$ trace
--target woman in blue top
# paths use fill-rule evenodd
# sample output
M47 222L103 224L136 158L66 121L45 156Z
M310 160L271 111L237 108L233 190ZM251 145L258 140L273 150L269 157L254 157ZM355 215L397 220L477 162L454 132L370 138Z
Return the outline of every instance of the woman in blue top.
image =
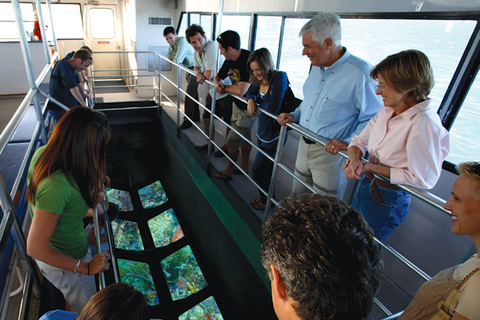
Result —
M256 103L269 112L278 115L284 98L288 88L288 80L286 72L276 71L271 54L266 48L261 48L251 53L247 61L247 68L250 74L250 81L251 85L246 95L248 103L247 111L250 115L255 116L257 107ZM276 123L276 121L263 113L259 114L257 135L258 143L258 147L270 156L274 157L276 152L279 134L279 127ZM262 189L268 191L274 163L258 151L252 167L252 176ZM261 197L250 202L256 210L265 210L266 195L259 191Z

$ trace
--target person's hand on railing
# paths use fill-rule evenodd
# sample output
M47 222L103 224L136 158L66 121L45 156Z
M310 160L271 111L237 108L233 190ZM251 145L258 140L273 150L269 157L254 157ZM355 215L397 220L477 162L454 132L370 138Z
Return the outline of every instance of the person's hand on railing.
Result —
M294 122L294 116L290 114L286 113L281 113L281 114L277 116L277 122L282 126L286 126L287 123L291 123Z
M325 144L325 151L333 155L336 155L339 151L343 150L347 150L348 146L349 145L345 142L340 140L334 139L332 139Z
M104 271L109 270L108 254L101 253L93 256L92 260L89 263L89 274L92 275L98 274L100 272Z
M361 179L361 175L364 171L364 167L363 169L364 163L359 159L356 159L352 160L348 160L343 169L346 177L349 179Z
M220 94L223 94L221 95L228 93L225 91L225 87L223 83L221 82L219 82L215 87L215 91Z
M257 108L255 101L253 98L250 98L248 101L247 110L248 114L249 114L253 117L255 117Z

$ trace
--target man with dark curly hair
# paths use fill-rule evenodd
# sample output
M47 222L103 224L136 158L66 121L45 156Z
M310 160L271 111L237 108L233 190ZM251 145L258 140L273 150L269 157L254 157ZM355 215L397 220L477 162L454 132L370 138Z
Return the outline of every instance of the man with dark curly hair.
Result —
M361 213L334 197L304 194L298 198L291 198L266 222L262 230L262 262L270 277L272 289L272 298L275 311L280 320L301 319L308 320L327 319L344 320L367 319L372 309L372 302L379 286L382 272L382 264L379 246L375 242L372 230L365 221Z

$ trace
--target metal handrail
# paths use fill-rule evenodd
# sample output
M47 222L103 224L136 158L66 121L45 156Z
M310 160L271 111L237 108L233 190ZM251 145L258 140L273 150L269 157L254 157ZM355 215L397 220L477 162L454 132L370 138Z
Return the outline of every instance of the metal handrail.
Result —
M272 173L272 178L268 192L259 187L256 182L222 151L222 152L250 181L254 183L257 188L267 195L267 203L264 215L263 221L265 221L270 211L270 205L273 200L278 206L278 204L272 197L273 182L275 181L277 168L280 167L291 176L296 179L313 192L315 192L312 188L298 179L293 172L279 162L285 140L286 127L288 127L295 131L324 146L329 140L316 134L313 132L294 123L290 123L281 128L278 144L277 151L274 159L268 155L242 135L239 133L243 140L249 143L260 152L269 159L274 162L274 170ZM408 186L398 185L397 186L442 212L451 215L448 211L443 208L445 201L425 190ZM397 259L425 280L427 281L432 278L417 266L387 244L375 239L379 245L383 247ZM166 77L157 70L161 77L165 79L173 85L182 93L197 103L203 108L212 114L212 118L214 117L232 130L238 134L237 131L214 114L214 110L209 110L201 103L190 95L178 85ZM197 127L204 136L208 136L180 109L179 103L175 104L165 93L160 92L162 96L166 97L177 109L181 113ZM162 55L157 54L159 58L167 61L181 70L190 74L194 74L191 70L171 61ZM374 303L389 316L392 314L381 302L375 299ZM271 118L276 120L276 116L260 107L257 109ZM348 153L343 150L337 153L344 158L348 160ZM389 178L373 173L378 178L390 182ZM242 97L230 95L246 104L248 102ZM219 149L209 136L209 143L212 143ZM211 81L206 81L209 85L214 86ZM207 162L209 162L210 152L207 155ZM177 117L177 124L179 124L179 117Z

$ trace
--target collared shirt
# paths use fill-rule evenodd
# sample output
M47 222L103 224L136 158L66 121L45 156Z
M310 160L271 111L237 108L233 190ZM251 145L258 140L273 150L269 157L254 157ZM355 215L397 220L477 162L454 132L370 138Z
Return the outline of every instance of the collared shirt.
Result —
M189 68L193 67L194 52L193 48L184 37L177 36L175 42L173 46L169 46L167 53L167 57L174 62L178 64L181 64L186 67Z
M390 167L390 181L394 184L403 184L415 187L429 189L435 185L441 173L442 163L449 151L449 140L448 131L442 126L439 116L431 106L431 100L427 99L394 117L394 110L389 107L384 107L368 124L361 134L353 137L350 146L357 146L365 154L368 150L370 157L370 162Z
M216 47L215 42L207 38L203 51L202 58L196 50L194 53L194 59L193 66L201 68L203 72L207 70L211 70L216 71L215 61ZM218 65L222 65L224 60L223 56L219 55L218 61Z
M337 139L350 142L352 135L360 133L365 127L370 119L381 109L383 104L381 98L375 94L376 84L369 76L372 66L365 61L352 55L345 48L345 52L341 58L328 68L313 66L303 88L304 98L301 104L292 114L300 125L328 139Z

